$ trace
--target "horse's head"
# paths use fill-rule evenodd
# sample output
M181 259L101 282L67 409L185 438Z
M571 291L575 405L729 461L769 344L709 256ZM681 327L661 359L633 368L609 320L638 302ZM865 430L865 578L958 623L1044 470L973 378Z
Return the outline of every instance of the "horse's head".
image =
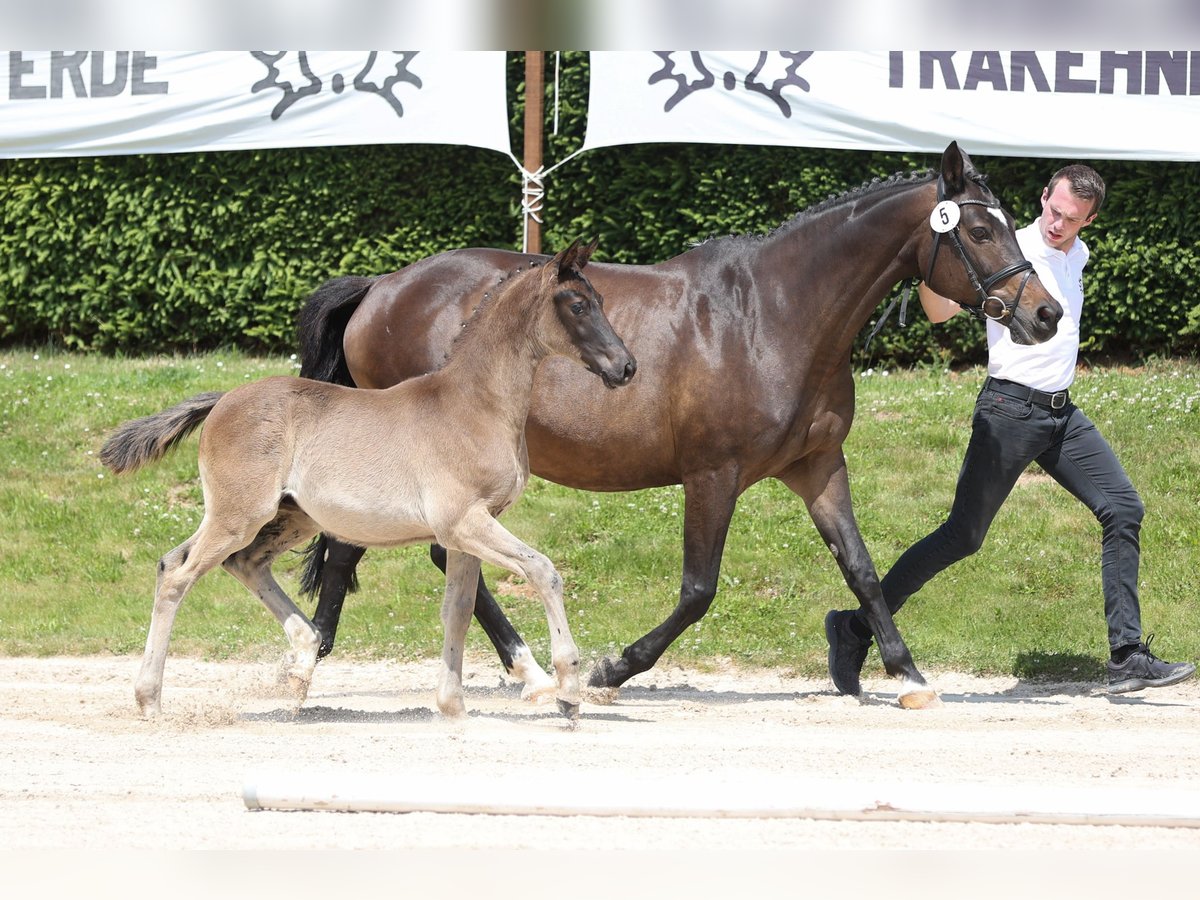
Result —
M636 373L636 361L612 327L604 312L603 298L581 272L597 245L596 240L584 246L577 240L553 257L543 268L543 290L551 294L557 319L570 343L587 369L601 378L606 386L612 388L627 384ZM551 345L560 352L570 348Z
M1054 336L1063 311L1057 300L1049 294L1023 255L1016 238L1013 218L999 203L974 168L968 155L952 141L943 154L937 184L937 201L929 220L928 234L923 243L923 277L932 290L955 301L981 319L989 319L1009 328L1017 344L1038 344Z

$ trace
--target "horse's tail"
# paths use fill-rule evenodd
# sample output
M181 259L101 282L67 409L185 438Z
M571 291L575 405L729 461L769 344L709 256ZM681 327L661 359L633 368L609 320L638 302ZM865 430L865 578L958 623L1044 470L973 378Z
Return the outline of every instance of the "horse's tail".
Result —
M326 282L307 298L297 318L297 334L301 364L299 376L334 383L355 386L344 357L343 338L349 320L375 280L359 276L344 276ZM328 538L322 532L302 551L303 561L299 583L300 591L311 600L320 591L328 545ZM348 590L356 590L356 584L353 576Z
M299 377L354 386L344 355L343 338L349 320L373 283L375 279L359 276L344 276L326 282L308 297L297 317L297 335L301 365Z
M117 428L104 443L100 452L100 461L113 472L119 474L138 469L148 463L159 460L205 420L225 392L207 392L195 396L159 413L126 422Z

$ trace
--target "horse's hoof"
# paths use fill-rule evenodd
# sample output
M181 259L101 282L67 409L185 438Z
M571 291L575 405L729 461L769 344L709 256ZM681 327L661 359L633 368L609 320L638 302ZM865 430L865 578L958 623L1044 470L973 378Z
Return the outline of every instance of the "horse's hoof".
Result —
M569 720L573 722L578 720L580 713L580 704L577 702L572 702L558 697L557 704L560 713Z
M941 707L943 704L935 689L924 687L899 694L898 701L901 707L907 709L928 709Z
M625 664L624 660L616 661L609 657L603 657L594 667L589 676L588 686L594 688L618 688L628 675L622 677L620 670Z

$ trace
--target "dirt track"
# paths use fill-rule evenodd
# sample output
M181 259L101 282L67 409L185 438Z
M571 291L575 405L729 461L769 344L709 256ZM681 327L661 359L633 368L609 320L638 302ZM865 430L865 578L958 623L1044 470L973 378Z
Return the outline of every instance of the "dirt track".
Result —
M433 710L436 662L413 665L355 662L322 662L306 704L295 717L275 683L273 663L208 663L171 656L167 664L162 718L144 722L131 700L136 658L0 658L1 846L7 848L289 849L352 848L496 851L749 853L877 848L910 852L1164 849L1189 858L1200 846L1200 828L783 818L635 817L247 811L242 788L257 778L289 772L329 778L341 775L495 778L499 783L525 785L545 801L570 802L572 785L624 785L631 777L701 796L723 784L793 787L798 779L828 787L907 785L945 792L947 784L1003 793L1059 788L1120 792L1137 788L1156 796L1200 790L1200 681L1112 700L1086 685L1034 685L939 674L944 707L923 713L899 710L891 681L868 681L864 702L836 695L826 682L795 679L775 671L650 672L632 681L611 706L585 702L581 722L572 730L551 705L525 704L490 659L467 661L467 721L451 723Z

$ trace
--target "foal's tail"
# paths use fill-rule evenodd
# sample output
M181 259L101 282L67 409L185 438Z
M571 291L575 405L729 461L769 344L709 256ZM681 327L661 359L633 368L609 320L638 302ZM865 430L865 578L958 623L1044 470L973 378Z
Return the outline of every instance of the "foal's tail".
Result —
M299 377L346 385L355 386L346 363L342 341L349 320L374 282L372 278L357 276L344 276L326 282L307 298L297 318L297 335L301 365Z
M115 473L120 474L138 469L146 464L161 459L205 420L222 396L224 392L209 392L194 396L167 410L122 424L104 443L100 452L100 461Z
M375 281L371 277L345 276L328 281L308 297L297 318L297 334L301 364L300 377L346 385L355 386L346 362L343 345L343 338L349 320ZM311 599L321 588L328 543L327 537L321 533L303 550L304 561L300 576L300 591ZM356 580L351 572L350 592L356 589Z

